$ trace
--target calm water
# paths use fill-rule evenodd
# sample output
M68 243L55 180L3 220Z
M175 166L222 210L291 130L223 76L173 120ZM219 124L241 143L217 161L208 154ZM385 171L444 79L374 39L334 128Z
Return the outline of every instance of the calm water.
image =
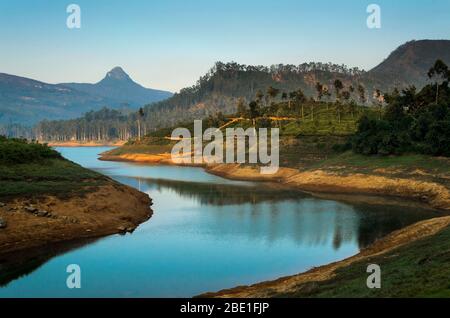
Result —
M131 235L122 236L116 235L75 246L58 246L41 249L38 254L11 260L0 260L0 297L25 297L29 296L48 297L182 297L280 277L300 272L353 255L361 248L392 231L422 219L433 216L429 211L409 210L404 208L356 205L321 199L268 185L231 181L207 174L202 169L181 167L149 166L117 162L102 162L97 160L97 154L110 148L58 148L65 157L84 166L98 171L149 194L154 200L154 216ZM70 291L66 286L66 267L70 264L79 264L82 271L82 289Z

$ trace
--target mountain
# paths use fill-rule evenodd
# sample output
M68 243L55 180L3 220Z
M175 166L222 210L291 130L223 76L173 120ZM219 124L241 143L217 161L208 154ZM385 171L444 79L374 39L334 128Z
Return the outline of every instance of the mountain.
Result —
M411 41L404 44L399 47L389 55L389 57L380 64L368 72L366 76L366 80L374 79L379 82L381 87L386 89L394 85L403 87L409 85L414 85L418 87L422 87L427 84L428 79L426 75L428 71L437 59L441 59L448 65L450 65L450 40L421 40L419 41Z
M67 87L93 95L115 100L122 104L128 104L133 108L135 108L147 104L163 100L172 96L172 93L165 91L150 89L143 87L132 80L124 71L121 67L116 67L107 73L104 79L95 84L71 83L61 84Z
M89 111L98 110L104 107L119 109L126 107L136 108L155 101L160 101L173 95L169 93L145 88L136 83L120 68L114 68L103 80L96 84L49 84L35 80L8 74L0 73L0 124L10 124L32 125L44 119L63 119L76 118Z
M65 119L77 116L92 109L99 109L104 106L113 105L113 101L99 96L94 96L60 85L49 84L26 78L7 74L0 73L0 123L6 124L19 123L23 125L27 125L32 124L44 119Z

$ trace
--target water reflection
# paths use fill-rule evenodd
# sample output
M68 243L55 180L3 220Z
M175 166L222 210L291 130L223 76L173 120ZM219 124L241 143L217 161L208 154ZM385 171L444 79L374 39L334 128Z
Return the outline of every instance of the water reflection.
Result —
M0 291L0 297L125 297L187 297L210 291L263 281L297 273L351 256L375 240L395 230L420 220L435 216L430 211L385 205L380 206L349 203L315 197L271 184L259 184L230 181L206 174L203 170L195 168L166 167L135 165L121 162L114 163L97 161L97 154L105 148L60 149L64 156L86 167L98 170L125 184L132 186L150 195L154 202L154 214L150 220L139 227L132 235L107 237L86 245L65 246L61 249L42 248L41 253L0 260L0 284L4 284ZM79 290L68 290L64 283L67 277L66 268L67 264L79 264L82 269L84 286Z
M265 238L269 244L284 238L291 239L300 245L319 246L332 242L332 246L336 251L345 243L355 241L360 249L366 247L376 240L396 230L424 219L436 216L436 212L420 209L407 209L397 206L381 206L365 204L349 204L331 200L317 199L310 195L275 184L263 183L251 186L243 185L212 184L199 182L179 182L171 180L142 178L116 177L117 181L134 186L144 192L175 193L178 198L184 198L205 207L206 212L214 213L214 221L218 223L215 234L223 236L239 234L243 236ZM208 206L217 206L221 209L208 209Z

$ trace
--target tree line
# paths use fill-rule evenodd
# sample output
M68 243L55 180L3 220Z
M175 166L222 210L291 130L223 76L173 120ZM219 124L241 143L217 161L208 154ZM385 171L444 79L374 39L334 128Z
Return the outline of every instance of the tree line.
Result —
M419 93L414 85L401 91L396 89L385 96L387 105L382 117L375 119L364 117L360 120L357 132L343 148L352 149L357 153L368 155L393 155L411 152L439 156L450 156L450 71L447 65L439 59L427 73L431 83L424 87Z

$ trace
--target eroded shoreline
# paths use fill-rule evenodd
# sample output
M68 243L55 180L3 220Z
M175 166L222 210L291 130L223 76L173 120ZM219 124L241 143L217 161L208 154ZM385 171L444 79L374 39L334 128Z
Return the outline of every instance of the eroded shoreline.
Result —
M308 192L338 194L353 194L390 197L410 200L437 210L450 211L450 192L447 187L439 183L408 178L402 178L356 173L351 173L343 175L319 169L302 171L295 169L282 167L275 175L261 175L258 168L236 164L220 164L208 165L204 164L190 165L173 163L169 154L126 154L118 155L102 154L99 160L110 161L118 161L164 165L195 166L204 168L206 172L229 179L244 181L257 181L276 182L295 189Z
M109 179L107 183L82 196L75 195L64 198L59 198L55 196L43 196L31 199L22 197L9 199L0 210L1 218L7 222L7 227L0 230L0 255L47 245L55 243L91 238L101 237L113 234L131 232L142 223L148 220L152 214L151 206L152 202L148 195L140 192L128 186L119 184ZM46 211L48 215L39 215L38 211Z

